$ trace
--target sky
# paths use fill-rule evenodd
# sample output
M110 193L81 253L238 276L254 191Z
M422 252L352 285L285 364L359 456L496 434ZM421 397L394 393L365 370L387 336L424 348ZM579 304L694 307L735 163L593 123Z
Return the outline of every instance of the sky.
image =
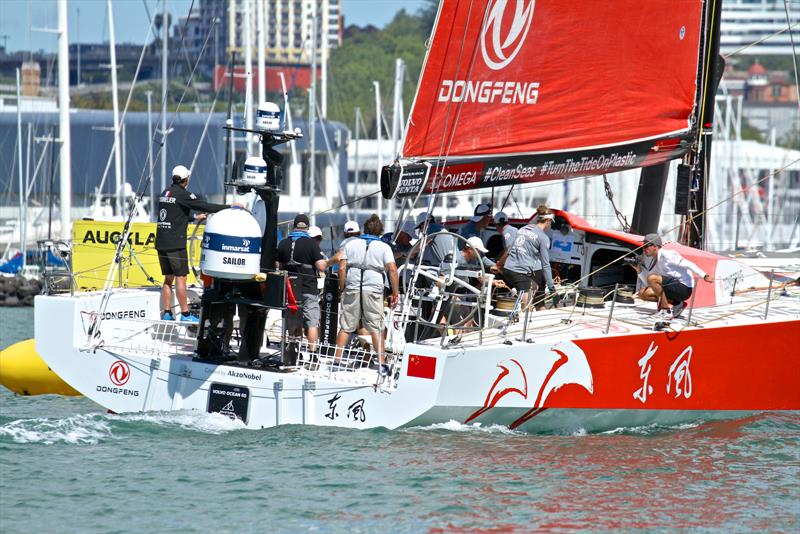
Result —
M0 0L0 42L5 41L9 52L20 50L56 52L57 38L55 34L36 30L43 28L54 29L57 25L57 0ZM105 0L68 0L69 42L100 43L108 40L108 23ZM382 27L389 22L397 11L404 8L411 13L426 4L425 0L342 0L342 9L346 25L355 24L362 26L369 24ZM151 13L161 10L161 0L113 0L116 39L118 43L143 43L149 28L149 21L144 7L146 3ZM168 0L167 7L174 17L185 16L192 4L192 0Z

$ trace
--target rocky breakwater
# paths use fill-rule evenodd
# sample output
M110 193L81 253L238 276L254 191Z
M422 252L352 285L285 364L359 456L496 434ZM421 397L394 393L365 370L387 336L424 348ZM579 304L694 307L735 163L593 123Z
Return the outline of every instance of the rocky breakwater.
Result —
M29 279L17 276L9 277L0 276L0 307L32 306L35 296L41 293L42 289L42 283L37 279Z

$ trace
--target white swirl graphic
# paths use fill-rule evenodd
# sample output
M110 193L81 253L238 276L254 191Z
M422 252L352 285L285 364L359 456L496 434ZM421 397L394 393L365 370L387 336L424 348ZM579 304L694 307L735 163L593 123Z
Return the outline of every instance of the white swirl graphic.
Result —
M535 0L492 0L487 7L488 13L481 31L481 49L484 61L488 67L494 70L499 70L507 66L517 55L525 41L530 28L534 12ZM506 9L511 1L515 1L515 8L513 21L506 34L502 36L503 28L503 21Z

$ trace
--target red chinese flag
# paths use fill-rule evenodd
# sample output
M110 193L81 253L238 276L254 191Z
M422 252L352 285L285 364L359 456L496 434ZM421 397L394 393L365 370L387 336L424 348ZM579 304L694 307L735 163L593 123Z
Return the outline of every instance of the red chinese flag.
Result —
M436 367L436 358L430 356L410 355L407 373L408 377L415 377L427 379L434 379Z

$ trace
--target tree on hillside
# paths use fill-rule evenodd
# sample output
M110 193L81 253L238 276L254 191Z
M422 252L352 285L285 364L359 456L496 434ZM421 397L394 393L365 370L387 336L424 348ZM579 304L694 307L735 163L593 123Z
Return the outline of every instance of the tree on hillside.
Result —
M425 43L429 37L438 4L438 0L429 0L430 4L413 15L401 9L385 28L377 31L370 27L366 29L348 28L349 37L342 46L332 51L329 73L329 119L344 122L353 130L356 106L360 107L363 120L368 129L364 136L375 137L375 99L373 80L380 82L382 106L386 122L391 124L391 106L393 99L395 59L399 57L405 61L406 73L403 95L404 112L406 117L410 109L425 54Z

